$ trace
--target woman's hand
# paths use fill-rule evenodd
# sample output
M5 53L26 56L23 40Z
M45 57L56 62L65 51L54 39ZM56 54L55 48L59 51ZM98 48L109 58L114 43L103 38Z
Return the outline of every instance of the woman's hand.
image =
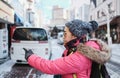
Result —
M25 52L25 59L28 60L29 56L31 56L33 53L34 52L30 49L28 50L25 48L23 48Z

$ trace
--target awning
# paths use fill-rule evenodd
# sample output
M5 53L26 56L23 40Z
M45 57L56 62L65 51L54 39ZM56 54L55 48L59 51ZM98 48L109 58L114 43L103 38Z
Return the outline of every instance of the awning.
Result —
M110 23L112 24L116 24L120 22L120 15L116 16L112 19Z
M15 12L14 17L15 24L20 26L23 25L24 21L23 22L23 18L22 18L16 13Z

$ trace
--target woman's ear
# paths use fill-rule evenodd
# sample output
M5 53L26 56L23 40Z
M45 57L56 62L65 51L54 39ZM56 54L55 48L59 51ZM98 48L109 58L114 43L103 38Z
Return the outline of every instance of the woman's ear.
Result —
M72 39L76 39L77 37L74 35L72 35Z

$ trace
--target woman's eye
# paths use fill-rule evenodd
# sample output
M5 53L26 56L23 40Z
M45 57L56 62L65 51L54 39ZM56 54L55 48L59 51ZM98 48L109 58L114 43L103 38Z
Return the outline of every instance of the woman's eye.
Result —
M64 33L64 36L66 36L66 33Z

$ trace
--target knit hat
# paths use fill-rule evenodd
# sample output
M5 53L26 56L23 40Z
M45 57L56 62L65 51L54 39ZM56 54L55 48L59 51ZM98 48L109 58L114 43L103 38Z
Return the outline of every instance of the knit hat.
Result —
M96 21L91 21L88 23L78 19L74 19L74 20L68 22L64 25L67 26L69 28L70 32L78 38L80 38L88 33L94 32L98 27L98 25Z

